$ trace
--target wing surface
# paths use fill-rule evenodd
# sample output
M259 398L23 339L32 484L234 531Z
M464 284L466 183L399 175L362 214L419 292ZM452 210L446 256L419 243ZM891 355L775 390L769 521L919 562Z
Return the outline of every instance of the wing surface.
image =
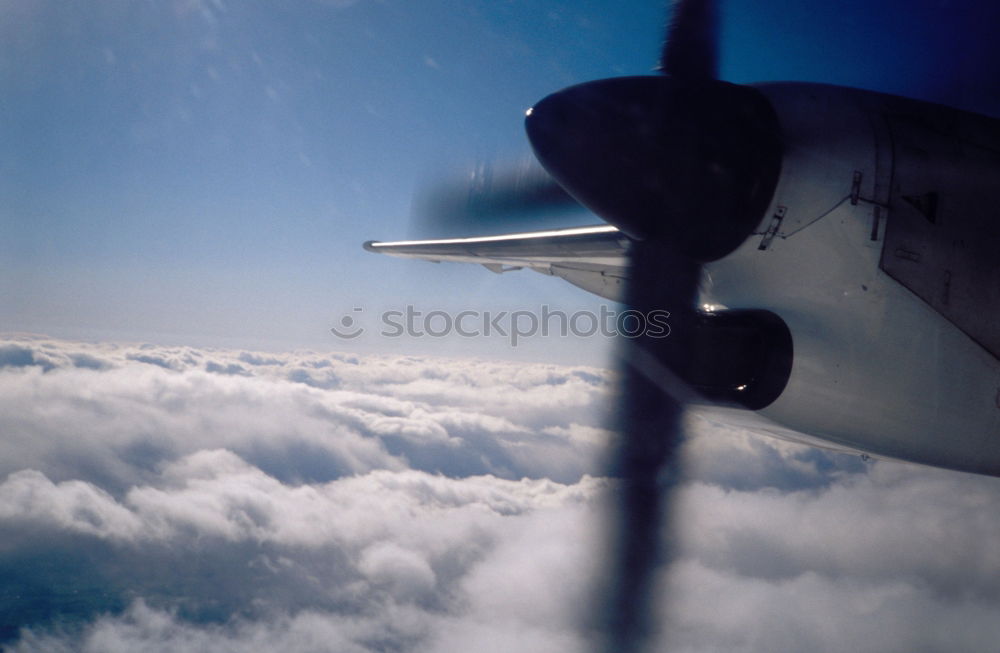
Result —
M616 228L608 224L564 229L466 238L385 242L368 241L364 244L365 250L403 258L479 264L496 273L525 268L544 274L561 278L576 286L612 301L622 301L622 293L628 265L627 257L630 240Z

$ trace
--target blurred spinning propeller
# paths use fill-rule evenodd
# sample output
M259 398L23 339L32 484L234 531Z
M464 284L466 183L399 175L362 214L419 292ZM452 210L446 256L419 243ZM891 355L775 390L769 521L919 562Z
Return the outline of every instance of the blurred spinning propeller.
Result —
M525 125L529 141L541 168L528 164L500 173L486 166L475 172L468 186L433 191L421 208L455 223L503 222L509 229L512 221L580 204L630 237L627 307L646 316L655 310L670 312L670 338L645 333L619 342L621 362L612 475L621 482L611 520L610 553L598 597L600 607L593 638L599 650L626 653L643 649L652 630L654 572L670 555L670 490L679 476L677 453L683 436L681 421L684 405L696 396L692 381L703 363L696 352L711 350L695 342L705 317L695 309L702 264L730 254L751 234L770 202L781 167L781 143L777 119L768 101L755 89L717 80L717 8L712 0L681 0L675 4L655 75L598 80L570 87L544 98L528 111Z

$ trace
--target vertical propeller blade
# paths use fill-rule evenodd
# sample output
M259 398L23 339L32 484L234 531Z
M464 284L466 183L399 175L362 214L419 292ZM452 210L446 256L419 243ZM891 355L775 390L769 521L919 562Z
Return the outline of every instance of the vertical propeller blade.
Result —
M675 0L657 70L674 77L695 80L715 79L718 74L718 19L717 2L713 0Z
M672 247L652 241L638 241L631 248L630 275L627 297L630 310L649 316L651 311L670 311L670 337L658 338L648 333L620 342L620 390L616 428L620 436L612 455L612 475L621 483L610 517L610 555L601 578L598 651L602 653L638 653L648 649L657 616L655 594L656 570L670 559L673 541L671 519L672 490L678 482L680 467L677 453L683 439L682 421L684 404L691 399L691 390L678 378L682 371L697 363L692 356L692 328L700 265Z
M534 106L526 119L527 136L540 163L568 194L631 237L627 308L648 319L654 310L670 313L669 338L647 333L618 342L622 359L616 430L619 436L612 457L612 475L621 483L610 519L610 553L601 581L595 645L600 653L640 653L648 648L654 628L656 571L671 557L671 490L678 481L683 409L694 393L681 379L698 366L694 334L700 263L725 256L746 239L769 202L780 168L781 148L772 107L752 90L717 81L717 23L715 3L707 0L678 1L659 65L665 76L608 79L586 83L552 94Z

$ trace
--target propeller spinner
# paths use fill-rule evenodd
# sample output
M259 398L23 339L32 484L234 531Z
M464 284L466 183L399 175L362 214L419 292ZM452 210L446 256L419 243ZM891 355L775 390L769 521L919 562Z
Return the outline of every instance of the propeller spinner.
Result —
M742 243L758 223L771 198L780 171L781 149L776 116L768 101L755 89L712 80L693 80L663 76L648 76L605 79L574 86L545 97L529 111L525 123L530 143L541 164L566 191L590 210L634 239L666 242L690 259L708 262L726 255Z

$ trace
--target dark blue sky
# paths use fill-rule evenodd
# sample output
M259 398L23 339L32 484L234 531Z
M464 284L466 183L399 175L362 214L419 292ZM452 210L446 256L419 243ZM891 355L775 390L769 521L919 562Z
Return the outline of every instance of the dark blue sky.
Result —
M0 6L0 295L0 329L45 332L61 336L267 346L341 346L326 331L346 308L362 305L373 310L415 302L428 308L533 308L544 302L563 307L593 306L595 301L563 283L524 273L497 278L480 269L402 262L366 254L359 246L364 240L415 236L407 217L414 184L453 164L493 157L517 157L527 152L521 132L522 111L546 93L586 79L650 71L659 47L664 11L660 2L476 0L238 3L204 0L146 3L101 0L84 4L41 0ZM999 12L982 2L732 1L724 4L722 76L740 82L789 78L861 86L997 113L998 64L992 40Z

